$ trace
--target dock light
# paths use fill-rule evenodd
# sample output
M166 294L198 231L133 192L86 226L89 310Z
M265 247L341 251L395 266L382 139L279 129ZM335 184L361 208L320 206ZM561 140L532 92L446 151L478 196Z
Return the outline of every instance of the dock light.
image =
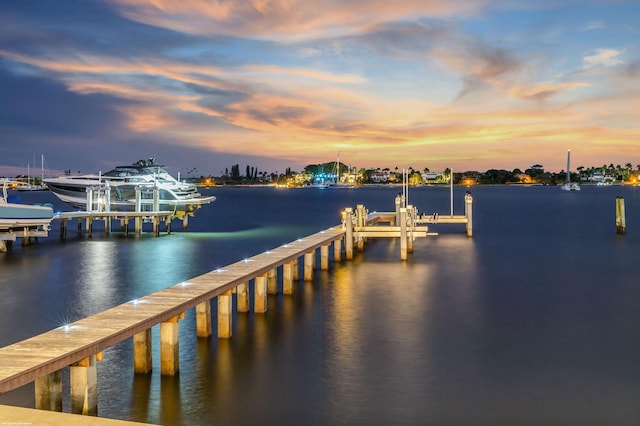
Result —
M193 284L189 282L183 282L179 284L182 287L186 287Z
M263 253L267 254L271 254L273 252L269 251L266 251Z
M78 326L74 326L70 324L66 324L60 327L59 327L64 333L68 333L69 332L73 329L78 328Z
M283 244L282 246L283 248L287 248L290 246L287 244Z
M215 270L216 273L220 273L225 272L225 270L221 268L219 268Z
M253 259L250 259L246 258L242 260L244 261L243 262L247 263L253 261Z

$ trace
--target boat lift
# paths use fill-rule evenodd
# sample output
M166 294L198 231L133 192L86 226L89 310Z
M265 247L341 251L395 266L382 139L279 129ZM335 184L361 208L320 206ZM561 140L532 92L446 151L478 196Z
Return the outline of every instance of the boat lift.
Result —
M466 224L466 232L468 237L472 237L472 205L473 199L469 190L465 195L465 215L453 215L453 183L451 178L451 210L450 215L441 215L437 213L430 215L418 215L418 208L408 203L408 178L407 171L403 169L403 177L402 192L395 198L395 212L377 212L371 213L362 205L357 205L355 212L352 207L345 209L342 216L342 225L346 232L345 244L348 259L352 254L354 242L359 251L363 250L367 238L400 238L400 254L401 260L407 260L407 253L413 253L413 242L416 238L439 235L434 232L430 232L427 224Z

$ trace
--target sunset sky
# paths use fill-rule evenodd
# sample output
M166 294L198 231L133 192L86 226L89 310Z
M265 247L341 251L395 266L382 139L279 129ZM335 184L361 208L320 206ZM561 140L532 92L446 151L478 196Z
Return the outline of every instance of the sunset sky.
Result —
M25 172L28 164L39 169L42 154L48 170L92 173L153 156L173 172L219 175L233 164L258 166L261 171L301 170L305 165L340 160L359 168L384 167L474 170L527 168L536 163L551 171L565 170L567 148L572 151L572 169L581 166L640 164L640 2L633 0L229 0L0 0L0 175L11 176Z

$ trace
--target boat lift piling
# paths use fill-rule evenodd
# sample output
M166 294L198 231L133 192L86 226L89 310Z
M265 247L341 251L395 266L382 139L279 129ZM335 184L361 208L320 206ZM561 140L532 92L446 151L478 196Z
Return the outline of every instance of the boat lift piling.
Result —
M137 234L142 234L142 226L144 222L153 222L153 235L160 236L160 223L164 220L166 233L171 234L170 222L175 213L171 211L160 211L159 189L155 187L145 188L136 187L136 197L134 211L111 211L111 188L108 182L86 187L86 211L57 213L53 220L60 220L60 239L66 239L67 221L77 218L78 224L78 235L82 234L82 219L85 219L85 227L88 237L92 236L93 221L104 220L104 228L107 235L112 232L112 220L119 221L121 231L127 236L129 232L129 219L134 218L134 229ZM151 199L153 203L147 204L143 203L142 199Z

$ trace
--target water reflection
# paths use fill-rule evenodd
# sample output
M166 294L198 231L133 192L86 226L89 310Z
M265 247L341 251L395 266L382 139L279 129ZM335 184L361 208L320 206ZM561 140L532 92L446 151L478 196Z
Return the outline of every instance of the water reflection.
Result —
M83 256L77 259L77 274L80 278L77 284L77 289L83 296L81 302L74 306L73 317L77 319L89 316L101 311L106 306L113 306L117 304L118 297L115 290L116 272L118 268L117 245L115 241L92 241L84 244Z

